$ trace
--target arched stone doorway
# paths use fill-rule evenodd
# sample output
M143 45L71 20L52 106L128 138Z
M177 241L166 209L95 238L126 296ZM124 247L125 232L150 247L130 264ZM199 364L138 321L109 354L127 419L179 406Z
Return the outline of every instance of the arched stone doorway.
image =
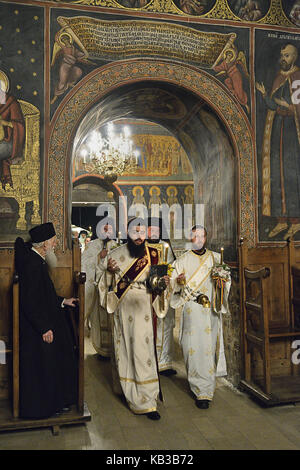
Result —
M44 207L44 213L47 219L54 222L62 249L70 245L70 211L71 177L71 159L73 140L80 122L89 110L104 96L126 83L137 83L143 81L157 81L171 83L186 89L201 97L216 113L224 124L233 147L236 160L237 174L237 193L239 197L238 205L237 230L238 236L242 236L248 239L250 245L255 244L255 216L254 201L255 197L254 184L254 152L250 126L242 109L224 87L213 77L203 71L191 66L164 61L140 59L109 64L95 71L85 78L65 99L55 114L51 126L51 133L49 142L48 165L48 189Z
M119 213L119 204L122 199L123 194L122 191L118 185L114 183L108 186L107 184L101 176L96 174L90 174L88 175L82 175L72 179L72 215L71 217L72 223L80 227L88 228L92 230L94 236L96 236L96 228L98 220L96 215L97 207L101 204L114 206L117 217Z

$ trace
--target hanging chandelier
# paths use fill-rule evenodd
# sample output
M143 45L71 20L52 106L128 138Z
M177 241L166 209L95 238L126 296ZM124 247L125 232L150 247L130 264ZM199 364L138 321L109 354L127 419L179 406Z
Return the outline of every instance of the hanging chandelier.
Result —
M84 170L88 173L98 174L104 177L107 182L112 183L117 180L118 177L124 173L134 173L138 168L139 151L133 149L133 143L130 137L130 130L126 125L119 134L115 132L115 128L113 123L107 124L107 131L104 137L98 130L94 130L88 137L80 153L83 163Z

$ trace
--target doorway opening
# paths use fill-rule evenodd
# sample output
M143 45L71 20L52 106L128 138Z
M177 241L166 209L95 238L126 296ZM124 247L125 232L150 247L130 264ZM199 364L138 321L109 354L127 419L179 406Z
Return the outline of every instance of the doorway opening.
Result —
M73 174L72 223L91 227L89 217L98 202L106 203L110 201L116 205L120 193L127 198L127 208L136 203L141 203L148 209L148 215L155 204L161 208L162 204L178 205L183 215L185 205L192 204L194 208L200 206L202 217L201 221L207 228L210 248L219 251L222 245L225 249L226 260L235 260L236 252L236 174L234 160L234 152L227 132L218 116L204 100L190 91L170 83L150 81L120 86L105 96L87 112L78 127L74 141L72 170ZM83 164L82 149L91 133L103 129L112 121L117 130L125 125L130 128L131 138L135 147L139 153L137 171L118 175L115 191L112 183L108 184L100 170L98 175L86 171ZM174 235L174 231L169 235L174 248L182 252L186 247L188 229L183 226L181 239ZM102 181L102 191L93 186L92 178ZM169 211L170 233L174 224L174 212ZM87 200L95 198L95 190L98 196L96 201ZM189 229L193 219L188 219Z

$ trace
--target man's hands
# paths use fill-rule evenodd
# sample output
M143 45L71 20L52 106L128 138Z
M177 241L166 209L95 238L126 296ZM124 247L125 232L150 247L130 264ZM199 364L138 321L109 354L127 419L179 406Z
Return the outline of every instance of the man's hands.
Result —
M78 303L79 299L77 298L72 298L74 297L68 299L64 299L63 304L64 305L72 307L76 307Z
M266 91L265 87L263 83L259 83L257 81L255 85L257 90L261 92L263 96L266 95Z
M100 258L103 259L106 257L108 252L107 249L102 249L100 252Z
M182 285L183 285L187 282L186 281L185 273L181 273L176 279L177 284Z
M42 335L43 341L49 343L49 344L53 342L53 332L52 330L48 330L47 332Z
M277 104L282 107L287 108L289 108L290 105L289 104L285 99L274 98L274 100L276 103Z
M169 286L170 282L170 277L168 275L164 275L166 276L163 276L163 278L166 284L166 286Z
M107 269L108 271L112 273L114 273L120 270L119 266L118 266L116 261L111 258L109 260L108 258Z

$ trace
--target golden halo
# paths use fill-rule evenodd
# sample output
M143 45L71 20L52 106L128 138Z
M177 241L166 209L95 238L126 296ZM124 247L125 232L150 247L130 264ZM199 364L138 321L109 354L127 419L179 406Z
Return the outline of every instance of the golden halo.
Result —
M157 186L153 186L149 189L149 193L151 197L153 193L153 189L156 189L158 194L157 193L158 197L161 193L161 191L159 187Z
M176 187L174 186L169 186L166 191L168 196L172 195L170 194L170 190L173 189L175 192L174 196L176 196L178 193L178 191Z
M132 190L133 197L134 196L136 196L136 193L137 189L140 189L142 197L144 193L144 189L140 186L135 186Z
M194 194L194 187L190 185L188 187L187 185L184 189L185 196L186 195L187 195L189 191L187 191L191 189Z
M0 86L1 90L7 93L9 89L9 80L7 76L4 72L0 70ZM4 89L3 87L4 85Z
M65 31L62 31L59 36L58 40L59 40L60 45L64 45L61 40L63 36L67 36L70 40L72 44L73 40L73 38L71 34Z
M235 60L237 56L237 52L235 48L228 48L224 50L223 55L224 59L225 59L228 52L231 52L233 55L233 60Z

